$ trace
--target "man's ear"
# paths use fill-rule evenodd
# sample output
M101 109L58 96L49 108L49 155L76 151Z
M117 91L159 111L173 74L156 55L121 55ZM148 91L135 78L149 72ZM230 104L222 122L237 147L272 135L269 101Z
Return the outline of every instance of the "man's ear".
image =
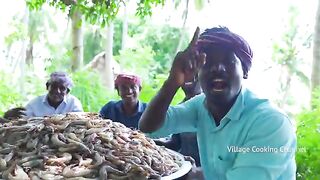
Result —
M246 79L248 78L248 73L244 73L243 78Z
M143 87L139 86L139 92L141 92L142 88Z
M117 92L117 93L120 97L120 93L118 88L115 88Z
M69 94L70 90L71 89L67 88L67 94Z
M46 86L46 90L49 90L49 87L50 85L47 81Z

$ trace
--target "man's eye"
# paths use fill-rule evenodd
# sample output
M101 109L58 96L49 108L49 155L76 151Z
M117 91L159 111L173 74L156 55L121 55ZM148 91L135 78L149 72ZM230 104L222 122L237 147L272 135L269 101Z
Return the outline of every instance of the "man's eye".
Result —
M65 87L60 87L61 92L62 91L66 91L67 88Z
M138 89L138 87L134 85L135 86L131 86L132 89Z
M237 60L233 58L234 59L232 59L228 61L229 63L230 64L234 64L238 61Z

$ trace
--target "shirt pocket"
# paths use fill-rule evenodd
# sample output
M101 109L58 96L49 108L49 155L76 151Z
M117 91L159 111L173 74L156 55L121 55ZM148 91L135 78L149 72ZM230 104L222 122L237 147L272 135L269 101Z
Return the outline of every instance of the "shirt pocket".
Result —
M217 163L218 175L218 179L221 180L225 180L226 178L226 174L227 170L231 169L231 168L233 165L233 161L229 159L225 158L221 157L223 156L218 156Z

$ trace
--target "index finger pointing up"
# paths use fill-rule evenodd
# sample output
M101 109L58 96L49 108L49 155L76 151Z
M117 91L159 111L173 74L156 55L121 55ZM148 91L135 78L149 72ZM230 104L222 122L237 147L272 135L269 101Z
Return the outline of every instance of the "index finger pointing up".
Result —
M189 49L191 47L194 47L196 45L199 35L200 29L198 26L195 31L192 39L189 45Z

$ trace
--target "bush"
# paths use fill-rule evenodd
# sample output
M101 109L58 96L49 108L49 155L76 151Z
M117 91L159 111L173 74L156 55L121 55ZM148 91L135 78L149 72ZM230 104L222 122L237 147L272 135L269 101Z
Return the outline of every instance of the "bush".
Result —
M144 83L143 84L142 90L140 96L140 100L141 100L148 103L158 92L159 90L162 86L167 77L166 75L158 75L152 80L150 80ZM182 90L181 91L181 87L176 94L171 104L171 105L175 105L180 103L183 99L185 95L184 94Z
M19 92L18 85L14 85L12 82L12 78L9 74L4 72L0 72L0 85L1 89L0 94L0 116L2 116L4 112L11 108L18 107L16 106L20 106L23 104L23 100L22 96Z
M71 94L72 94L77 97L81 101L83 108L85 112L99 112L103 105L107 103L109 101L113 99L117 99L118 97L115 90L109 91L103 86L101 82L100 77L97 72L86 70L82 70L84 71L79 71L72 74L72 78L75 84L75 87L71 90Z
M313 110L306 111L302 113L297 116L298 127L297 132L298 144L298 148L296 153L297 169L297 178L302 180L309 179L311 180L316 179L320 179L320 105L319 96L317 96L316 101L313 102L314 106ZM320 90L316 94L320 95Z

